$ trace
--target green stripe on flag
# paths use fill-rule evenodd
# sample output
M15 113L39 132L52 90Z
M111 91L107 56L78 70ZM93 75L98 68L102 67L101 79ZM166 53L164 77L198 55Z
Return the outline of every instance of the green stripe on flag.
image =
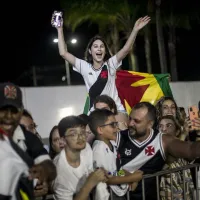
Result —
M157 81L160 86L160 87L162 90L164 94L164 96L173 97L173 95L170 87L169 80L170 74L154 74L154 78L155 77Z
M90 104L89 100L89 96L88 94L85 102L83 113L86 114L88 114L89 110L89 106Z

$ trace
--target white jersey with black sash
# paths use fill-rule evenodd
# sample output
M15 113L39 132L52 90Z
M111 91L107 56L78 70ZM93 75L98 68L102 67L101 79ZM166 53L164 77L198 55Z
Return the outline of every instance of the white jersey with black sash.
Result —
M33 160L22 150L10 139L6 136L5 135L3 140L0 139L0 193L0 199L3 200L32 200L34 199L33 192L33 182L28 178L29 176L29 170L33 165Z
M117 140L116 142L118 147L118 151L120 156L120 164L122 168L130 172L133 172L137 170L140 170L144 172L144 174L152 174L162 170L163 167L165 163L165 155L163 147L162 138L163 134L156 131L152 129L150 134L148 138L144 141L143 142L139 142L131 137L128 130L122 131L118 134ZM155 181L151 179L146 179L145 182L145 192L148 198L146 199L153 199L156 194L156 192L153 188L155 187ZM131 197L137 200L142 199L142 192L141 181L138 186L134 192L132 193Z
M104 94L109 96L114 99L115 102L118 110L124 110L124 108L118 95L118 93L115 82L116 76L116 71L122 63L117 61L116 55L112 57L102 65L102 67L98 69L93 68L93 66L89 63L83 60L76 58L75 63L75 67L74 65L73 69L78 72L82 75L88 91L90 99L90 110L93 106L93 103L95 98L99 95Z
M116 146L113 145L113 143L111 143L112 149L110 149L108 145L103 141L97 140L95 140L92 147L93 151L93 164L94 168L103 168L113 176L119 176L119 170L117 167L117 162L116 164L117 159L117 155ZM126 193L128 189L128 185L126 184L123 184L119 185L110 185L111 188L114 193L118 196L124 196Z

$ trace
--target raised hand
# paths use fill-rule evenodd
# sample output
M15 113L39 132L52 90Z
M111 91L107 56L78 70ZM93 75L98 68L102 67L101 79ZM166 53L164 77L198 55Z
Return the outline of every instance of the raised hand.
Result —
M138 31L148 24L150 20L151 20L149 16L144 16L146 17L140 18L135 22L134 28L137 32Z
M200 131L200 118L194 118L196 119L192 120L192 125L194 126L195 130Z

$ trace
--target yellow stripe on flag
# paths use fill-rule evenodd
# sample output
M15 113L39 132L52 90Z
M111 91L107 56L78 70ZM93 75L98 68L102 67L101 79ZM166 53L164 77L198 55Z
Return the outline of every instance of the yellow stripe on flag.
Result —
M144 86L149 85L145 92L144 93L140 102L142 102L146 101L152 103L154 105L158 99L159 100L163 95L164 97L164 94L157 81L153 74L143 73L130 71L128 72L134 75L137 75L145 77L144 79L137 81L130 85L133 87Z

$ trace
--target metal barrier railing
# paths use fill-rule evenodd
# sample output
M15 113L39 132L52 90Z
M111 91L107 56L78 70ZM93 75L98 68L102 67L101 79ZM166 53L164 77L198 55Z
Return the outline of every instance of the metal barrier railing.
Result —
M196 200L200 200L199 199L200 183L198 183L198 167L200 167L200 164L191 164L180 167L173 169L165 170L152 174L144 175L142 181L142 194L143 200L145 200L145 179L152 178L156 177L156 181L157 195L157 200L160 200L160 186L159 177L168 174L170 174L171 192L171 199L173 199L172 179L172 173L180 172L180 171L184 172L186 170L193 168L195 168L195 172L196 188L196 192L194 191L196 194ZM185 183L186 185L185 177L185 173L181 173L183 174L183 199L186 199L186 192Z
M156 173L152 174L144 175L142 181L142 199L145 200L149 200L145 198L145 179L152 178L156 178L157 199L158 200L160 200L160 184L159 177L168 174L170 174L171 190L171 199L173 200L173 196L172 181L172 174L178 172L186 170L193 168L195 168L195 173L196 187L196 191L194 191L196 195L195 199L193 200L200 200L200 182L198 182L198 167L200 167L200 164L191 164L187 165L183 166L185 167L180 167L173 169L166 170L160 171ZM185 188L185 176L183 172L183 198L184 200L186 199ZM110 200L114 200L114 197L113 192L110 188ZM130 194L129 190L126 194L126 199L129 200L130 200ZM44 199L51 200L53 199L53 197L52 195L49 195Z
M196 190L193 192L196 194L195 197L196 200L200 200L200 184L198 181L198 169L200 166L200 164L191 164L187 165L183 166L185 167L180 167L173 169L165 170L157 172L158 173L144 175L142 181L142 199L145 200L146 200L145 195L145 179L152 178L156 178L156 184L157 196L157 200L160 200L160 184L159 177L168 174L170 174L171 192L171 199L173 200L173 196L172 181L172 174L175 173L182 171L183 172L186 170L193 168L195 168L195 174L196 186ZM186 174L182 173L183 175L183 199L185 200L186 198L186 192L185 183L186 185L185 175ZM110 199L113 200L113 192L110 188ZM126 195L126 199L129 200L130 200L130 195L129 190Z

